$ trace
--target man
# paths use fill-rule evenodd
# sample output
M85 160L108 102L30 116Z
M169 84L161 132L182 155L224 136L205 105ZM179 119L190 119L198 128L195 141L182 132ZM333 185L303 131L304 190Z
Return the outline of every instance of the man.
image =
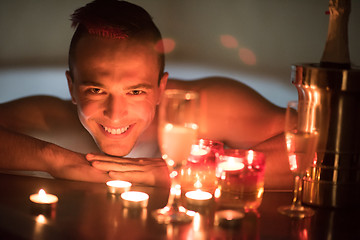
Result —
M168 177L166 165L159 157L157 142L157 107L166 88L179 88L199 91L201 97L200 118L200 138L219 140L234 148L251 148L265 152L267 159L265 183L267 187L278 188L288 186L291 178L285 154L284 140L282 135L284 111L269 102L251 89L236 81L219 77L190 81L168 80L168 73L164 72L164 55L162 50L161 35L148 13L140 7L123 1L109 0L97 0L75 11L71 18L76 29L70 46L69 57L69 69L66 73L71 97L71 102L47 96L35 96L1 104L0 131L0 168L14 170L32 170L48 172L54 177L86 181L102 182L115 177L149 185L168 186Z

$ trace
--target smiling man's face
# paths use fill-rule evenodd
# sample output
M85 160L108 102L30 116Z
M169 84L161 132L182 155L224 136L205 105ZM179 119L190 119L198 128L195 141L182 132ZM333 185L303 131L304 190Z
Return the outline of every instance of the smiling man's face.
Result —
M138 138L149 126L153 120L156 109L166 85L168 75L164 74L159 83L159 58L152 42L141 42L129 39L108 39L89 35L80 39L75 50L75 58L72 76L67 72L69 87L73 103L76 104L80 121L89 132L101 150L108 155L123 156L130 152Z

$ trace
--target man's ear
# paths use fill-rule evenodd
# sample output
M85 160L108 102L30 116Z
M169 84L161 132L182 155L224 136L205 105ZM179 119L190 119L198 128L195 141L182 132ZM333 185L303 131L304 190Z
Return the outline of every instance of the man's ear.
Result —
M159 89L160 90L159 93L157 104L157 105L160 104L161 99L166 88L167 83L169 74L166 72L165 72L160 80Z
M76 100L74 96L74 83L69 70L68 70L65 72L68 84L68 88L71 96L72 103L76 105Z

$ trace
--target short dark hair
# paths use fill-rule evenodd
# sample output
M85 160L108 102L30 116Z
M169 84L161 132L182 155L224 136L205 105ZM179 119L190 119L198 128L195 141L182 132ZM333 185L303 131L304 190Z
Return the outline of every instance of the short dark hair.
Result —
M111 0L96 0L87 4L83 7L76 9L71 16L72 26L76 28L75 32L71 40L68 59L69 70L72 78L73 78L73 71L72 67L75 60L75 48L80 38L88 34L95 35L102 37L116 39L122 39L131 38L142 39L154 42L159 50L159 65L160 69L159 74L159 81L164 73L165 61L165 57L164 57L161 33L146 10L139 6L125 1Z

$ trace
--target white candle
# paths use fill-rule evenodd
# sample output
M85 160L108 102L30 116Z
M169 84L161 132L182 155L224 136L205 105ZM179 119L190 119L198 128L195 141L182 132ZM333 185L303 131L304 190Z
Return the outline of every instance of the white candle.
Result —
M123 199L123 203L124 207L135 208L136 208L143 207L141 208L147 207L149 196L149 195L143 192L135 191L129 191L121 194L121 198Z
M198 145L194 145L192 146L191 155L196 156L202 156L207 154L208 152L207 150L202 148Z
M113 194L120 194L122 193L130 190L130 188L132 185L130 182L118 180L111 180L113 181L109 181L106 183L108 187L108 191Z
M232 157L228 157L226 161L218 163L217 167L219 172L226 171L238 171L244 168L244 163L240 162L239 163L240 159L238 158Z
M196 144L192 145L191 150L190 157L189 155L188 161L195 163L202 162L205 160L206 156L209 152L209 147L205 148L199 145L194 145Z
M30 195L30 199L33 203L42 204L53 204L58 202L58 198L57 196L52 194L47 194L42 188L41 190L40 188L39 193Z
M190 191L185 194L186 197L189 204L198 205L204 205L209 203L209 202L212 198L212 194L208 192L203 191L199 189L198 189L194 191Z

